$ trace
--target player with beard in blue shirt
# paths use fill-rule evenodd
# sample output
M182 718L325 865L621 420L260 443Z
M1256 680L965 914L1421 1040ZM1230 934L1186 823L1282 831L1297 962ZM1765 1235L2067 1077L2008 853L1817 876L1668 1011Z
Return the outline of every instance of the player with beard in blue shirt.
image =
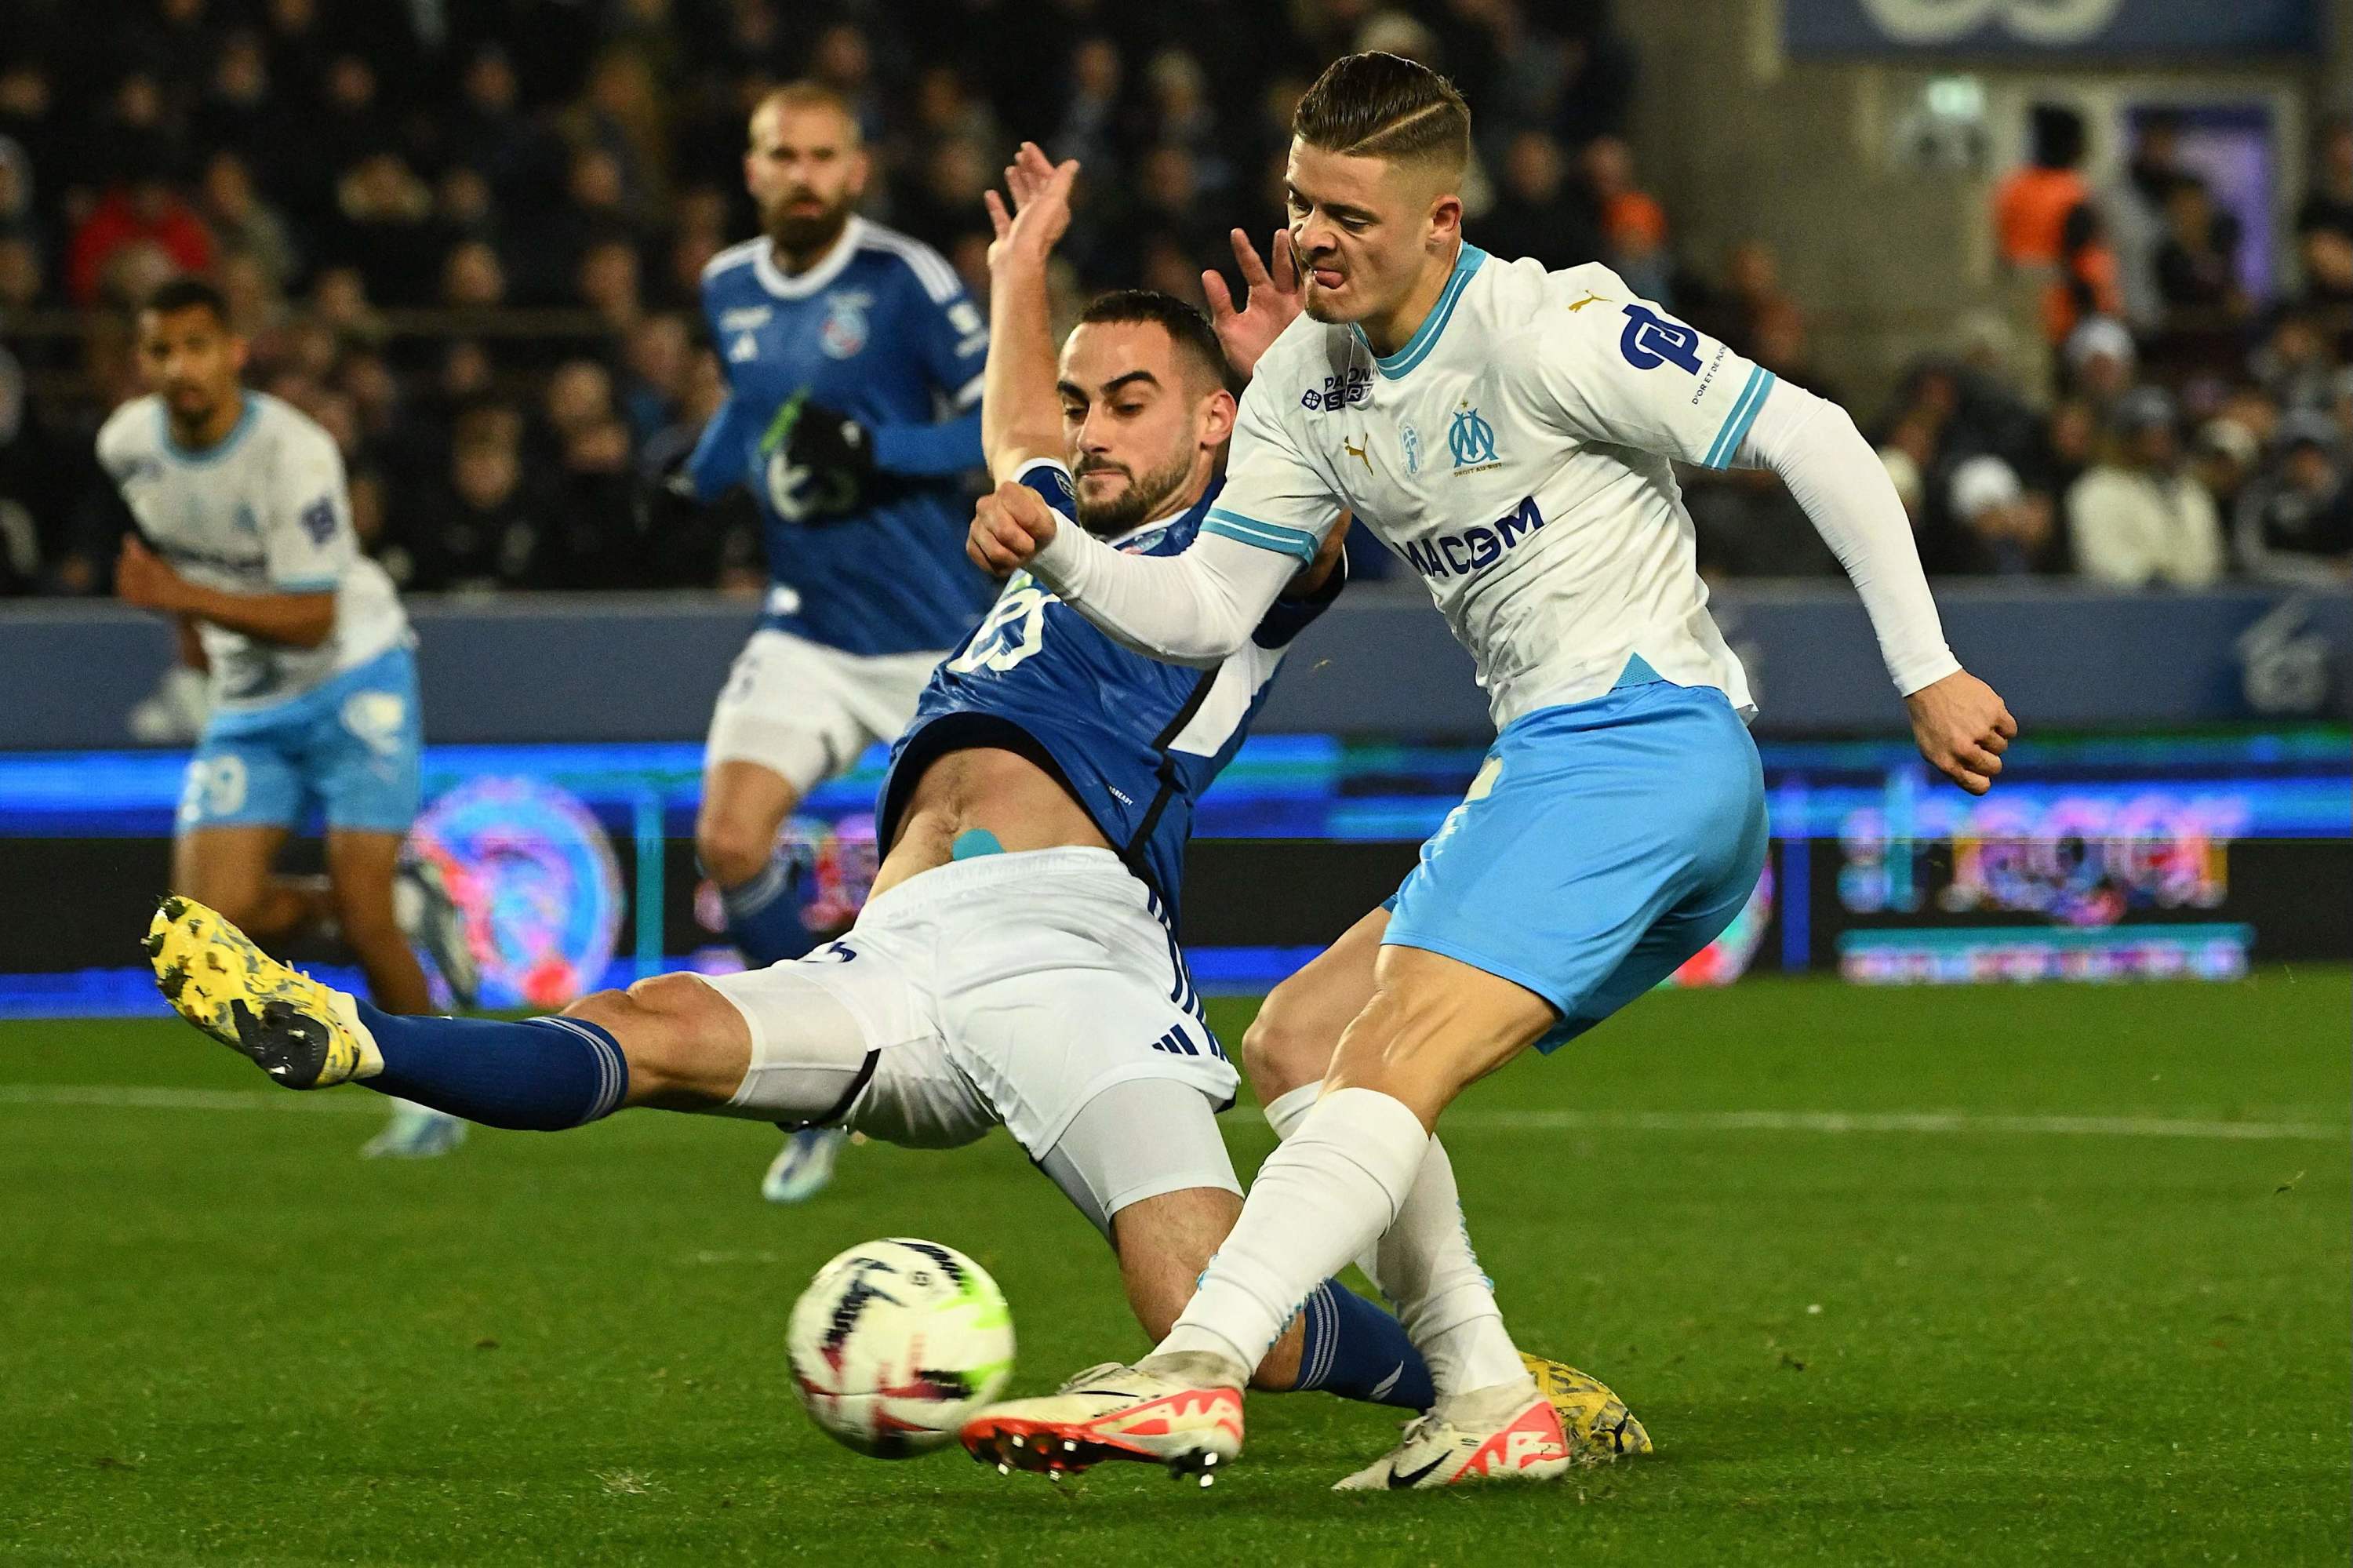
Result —
M753 969L802 956L818 943L807 913L810 865L805 853L779 851L779 829L815 786L853 767L871 742L896 740L935 665L966 636L991 598L991 585L965 561L962 539L970 507L963 475L983 466L979 404L988 331L952 267L928 246L856 215L871 173L854 114L828 88L800 82L772 91L751 114L744 172L764 233L713 257L702 281L706 322L730 390L673 485L703 501L744 483L759 505L771 581L761 622L726 679L710 724L696 839L701 863L719 889L732 937ZM828 1183L841 1136L816 1131L788 1140L763 1183L772 1202L800 1202Z

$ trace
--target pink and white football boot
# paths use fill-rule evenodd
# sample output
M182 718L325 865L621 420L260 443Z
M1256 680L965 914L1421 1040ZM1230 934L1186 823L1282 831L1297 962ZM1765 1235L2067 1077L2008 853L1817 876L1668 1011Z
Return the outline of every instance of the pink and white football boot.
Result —
M1004 1402L987 1407L963 1425L959 1439L976 1461L995 1464L1002 1473L1017 1469L1059 1478L1111 1459L1161 1464L1176 1478L1198 1477L1201 1486L1210 1485L1217 1468L1240 1454L1243 1436L1242 1393L1239 1387L1198 1383L1180 1375L1109 1362L1076 1374L1051 1396Z
M1418 1489L1482 1482L1549 1480L1565 1473L1571 1464L1571 1447L1554 1406L1541 1393L1532 1393L1525 1403L1502 1413L1501 1419L1482 1419L1481 1394L1446 1401L1406 1426L1400 1444L1382 1458L1335 1483L1334 1490Z

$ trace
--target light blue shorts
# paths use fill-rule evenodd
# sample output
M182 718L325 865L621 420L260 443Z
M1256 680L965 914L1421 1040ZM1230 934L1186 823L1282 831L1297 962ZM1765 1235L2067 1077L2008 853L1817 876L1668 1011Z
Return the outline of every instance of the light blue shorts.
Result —
M311 690L266 708L219 713L207 724L190 763L176 822L179 832L237 825L298 826L315 804L329 830L406 832L417 816L420 797L421 729L417 677L413 652L399 646Z
M1756 888L1766 857L1767 827L1760 760L1745 726L1722 692L1651 679L1589 701L1531 712L1504 728L1465 798L1430 841L1395 898L1384 942L1435 951L1509 980L1546 999L1560 1017L1537 1047L1553 1051L1660 982L1723 931Z

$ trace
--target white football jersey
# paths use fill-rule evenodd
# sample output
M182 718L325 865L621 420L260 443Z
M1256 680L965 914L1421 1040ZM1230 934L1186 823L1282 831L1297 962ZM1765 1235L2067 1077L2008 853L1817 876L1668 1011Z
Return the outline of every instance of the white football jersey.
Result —
M1466 243L1437 304L1411 340L1392 355L1377 356L1359 330L1297 318L1261 359L1242 403L1225 486L1205 530L1309 558L1341 506L1350 510L1417 570L1475 663L1498 728L1536 708L1587 700L1612 688L1635 657L1669 681L1721 688L1744 715L1754 712L1743 670L1711 618L1671 459L1721 468L1732 461L1775 377L1634 294L1609 268L1591 263L1550 274L1536 260L1501 261Z
M297 409L269 395L248 392L242 416L229 436L210 450L189 452L174 443L161 400L150 395L124 404L98 434L97 455L153 547L192 583L237 594L335 592L336 617L330 638L314 649L269 643L199 621L216 705L251 709L287 700L410 639L409 626L389 577L358 548L341 454L326 431Z

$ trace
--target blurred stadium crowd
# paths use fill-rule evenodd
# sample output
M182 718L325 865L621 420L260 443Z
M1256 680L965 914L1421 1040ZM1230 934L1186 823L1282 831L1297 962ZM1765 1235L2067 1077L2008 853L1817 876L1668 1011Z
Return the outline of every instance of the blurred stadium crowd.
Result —
M121 516L90 452L96 425L135 387L128 307L174 270L211 271L254 345L250 380L318 418L345 447L363 536L410 589L756 587L765 579L747 505L649 519L641 480L693 439L724 391L695 307L702 263L754 227L738 174L747 108L768 85L799 74L823 79L856 102L879 164L870 213L938 247L985 298L983 192L1020 137L1086 164L1065 295L1139 282L1198 299L1198 268L1228 260L1227 228L1272 231L1291 106L1324 61L1355 48L1410 53L1452 73L1478 111L1471 233L1490 250L1562 265L1595 258L1774 370L1835 398L1843 391L1763 242L1741 242L1717 262L1684 255L1624 135L1638 66L1602 0L1194 0L1179 7L1086 0L935 0L818 7L794 0L9 0L0 39L0 593L103 593ZM1917 522L1932 571L2061 574L2194 586L2227 574L2341 582L2352 550L2353 130L2334 123L2313 159L2286 297L2252 302L2235 284L2236 234L2153 130L2116 189L2094 189L2080 173L2082 128L2039 121L2036 163L2004 181L1990 215L2006 262L2045 284L2046 356L2004 352L2000 322L1972 319L1949 355L1917 364L1887 408L1859 408ZM1690 492L1706 567L1725 574L1828 575L1837 567L1774 478L1709 475Z

